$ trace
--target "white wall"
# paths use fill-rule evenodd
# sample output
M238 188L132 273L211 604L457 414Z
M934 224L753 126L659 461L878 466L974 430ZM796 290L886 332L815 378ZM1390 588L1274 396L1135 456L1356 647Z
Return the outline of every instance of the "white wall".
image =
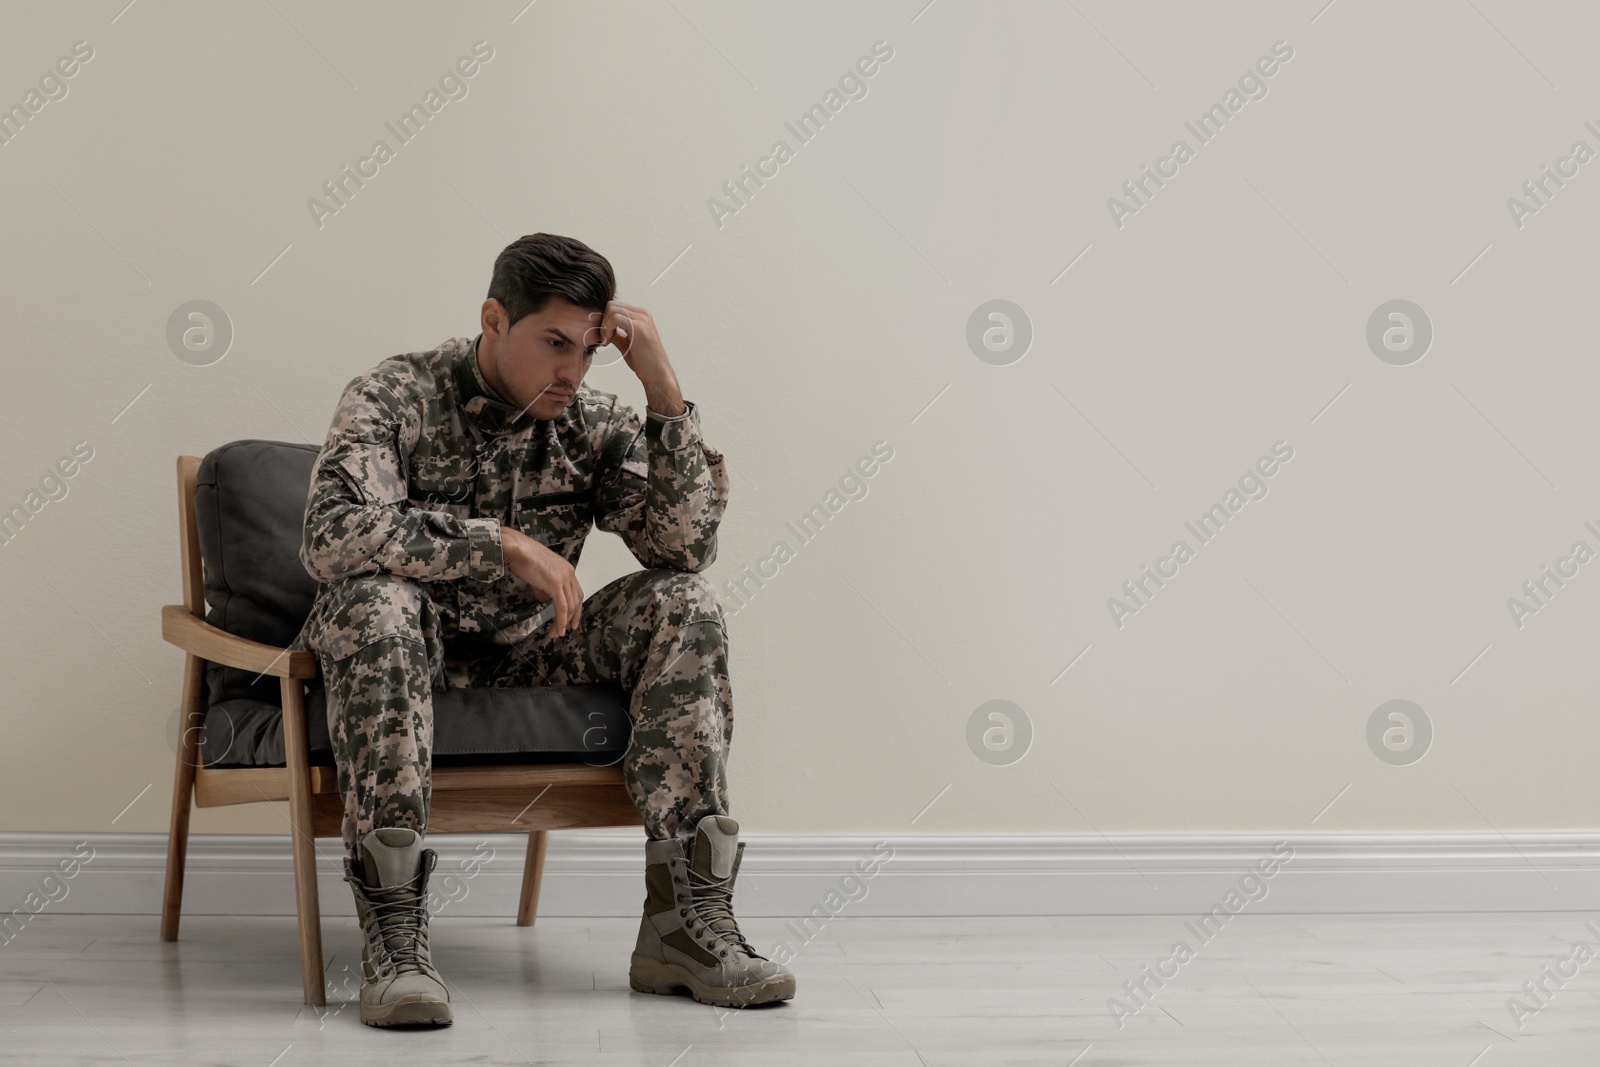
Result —
M0 153L0 241L7 381L0 508L23 502L55 461L87 441L95 456L0 552L4 615L0 830L164 830L181 655L159 639L158 608L179 598L172 458L245 437L321 442L342 384L382 358L473 333L495 253L519 234L541 230L577 236L612 258L625 300L652 308L685 390L736 473L713 579L727 582L786 539L796 555L731 621L736 709L732 809L753 832L931 833L1585 829L1600 818L1594 702L1600 563L1589 564L1519 629L1506 601L1579 540L1600 551L1595 419L1600 162L1587 165L1519 228L1506 201L1579 140L1600 151L1600 79L1588 54L1600 17L1589 5L1284 3L716 3L237 4L106 1L0 9L0 105L16 101L80 39L94 56ZM371 143L480 39L495 50L467 87L320 229L306 203ZM1106 602L1157 558L1276 441L1294 458L1124 626ZM1420 304L1436 332L1425 358L1406 367L1380 362L1364 338L1369 315L1397 297ZM997 297L1021 305L1035 334L1025 358L1001 367L979 360L965 339L973 310ZM1391 698L1418 703L1436 733L1424 760L1390 766L1368 748L1368 717ZM168 316L194 298L222 306L236 335L220 362L193 367L167 347ZM968 717L995 698L1023 708L1035 736L1023 760L993 767L968 748ZM800 547L786 528L881 439L894 456L814 542ZM894 53L811 144L786 129L880 40ZM1280 40L1294 53L1209 144L1185 129ZM1181 137L1197 151L1144 207L1117 226L1106 202ZM706 203L782 138L795 154L720 228ZM199 831L283 832L282 814L263 805L198 814ZM589 591L636 565L616 539L597 533L579 575ZM620 361L591 378L638 406L643 392Z

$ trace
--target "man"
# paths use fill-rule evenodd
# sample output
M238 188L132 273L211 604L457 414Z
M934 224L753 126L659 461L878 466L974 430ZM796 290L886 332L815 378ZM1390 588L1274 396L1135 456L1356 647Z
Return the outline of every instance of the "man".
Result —
M730 487L723 456L704 441L695 404L684 400L649 310L617 301L609 261L578 240L540 233L515 240L497 257L477 336L385 360L347 385L313 471L300 556L320 590L295 647L313 649L321 662L344 816L345 865L365 937L361 1019L372 1025L449 1024L449 993L429 954L426 885L437 855L422 847L430 796L433 690L467 687L616 682L629 691L632 738L621 769L646 826L646 901L629 973L634 990L667 994L686 987L701 1002L737 1007L793 997L794 975L756 953L740 932L730 902L744 846L727 808L725 763L733 725L724 615L702 570L712 562ZM585 598L574 573L590 524L621 536L644 567ZM646 392L646 417L582 382L598 347L615 343Z

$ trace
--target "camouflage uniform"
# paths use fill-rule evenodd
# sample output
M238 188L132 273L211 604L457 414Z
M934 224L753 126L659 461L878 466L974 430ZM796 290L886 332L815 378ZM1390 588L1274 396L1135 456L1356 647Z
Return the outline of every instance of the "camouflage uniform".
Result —
M725 761L733 727L725 619L711 583L699 573L712 562L730 487L722 455L704 442L693 402L675 419L647 410L643 421L614 395L583 385L558 417L544 421L501 400L483 378L476 359L477 340L462 337L429 351L391 357L347 385L313 471L300 559L322 586L295 646L317 652L328 696L329 727L345 809L342 835L350 856L369 830L388 825L425 831L430 793L433 692L444 688L616 682L629 692L633 739L620 767L650 839L691 838L700 816L726 813ZM544 603L504 566L500 529L510 523L576 565L591 525L620 535L646 569L625 575L585 598L579 625L557 638L534 618Z

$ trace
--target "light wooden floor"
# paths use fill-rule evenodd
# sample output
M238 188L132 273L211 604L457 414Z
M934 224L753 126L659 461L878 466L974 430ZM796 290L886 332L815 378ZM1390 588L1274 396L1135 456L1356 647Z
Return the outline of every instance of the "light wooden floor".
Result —
M500 920L439 916L433 923L435 960L452 986L457 1023L443 1032L379 1031L359 1025L354 1006L342 1007L344 966L360 959L354 922L329 920L325 927L333 997L324 1016L301 1004L292 920L186 917L182 942L161 944L155 917L52 916L45 912L0 949L0 1064L204 1064L255 1066L551 1063L690 1067L694 1065L1099 1065L1404 1065L1408 1067L1591 1066L1600 1062L1600 958L1590 960L1518 1032L1506 1001L1579 938L1600 949L1582 924L1590 914L1306 916L1239 915L1119 1031L1105 1001L1180 937L1196 945L1179 915L1107 918L907 919L836 918L793 960L799 994L785 1005L727 1013L688 1000L633 993L625 980L637 920L542 919L530 930ZM754 944L765 949L785 932L777 919L742 921Z

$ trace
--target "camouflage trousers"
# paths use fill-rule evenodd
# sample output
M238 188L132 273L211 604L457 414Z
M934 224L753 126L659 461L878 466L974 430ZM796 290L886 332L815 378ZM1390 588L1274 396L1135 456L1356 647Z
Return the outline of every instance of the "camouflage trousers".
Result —
M347 853L356 859L359 840L376 827L401 826L425 832L430 800L434 692L449 687L526 686L615 682L630 694L631 742L620 764L628 792L642 815L648 839L690 838L701 816L727 813L726 761L732 733L732 706L724 615L708 579L696 573L650 568L625 575L585 598L579 624L556 638L549 624L515 644L486 647L450 631L448 614L438 611L425 583L385 573L358 576L323 585L295 646L316 652L326 686L328 725L344 807L342 834Z

